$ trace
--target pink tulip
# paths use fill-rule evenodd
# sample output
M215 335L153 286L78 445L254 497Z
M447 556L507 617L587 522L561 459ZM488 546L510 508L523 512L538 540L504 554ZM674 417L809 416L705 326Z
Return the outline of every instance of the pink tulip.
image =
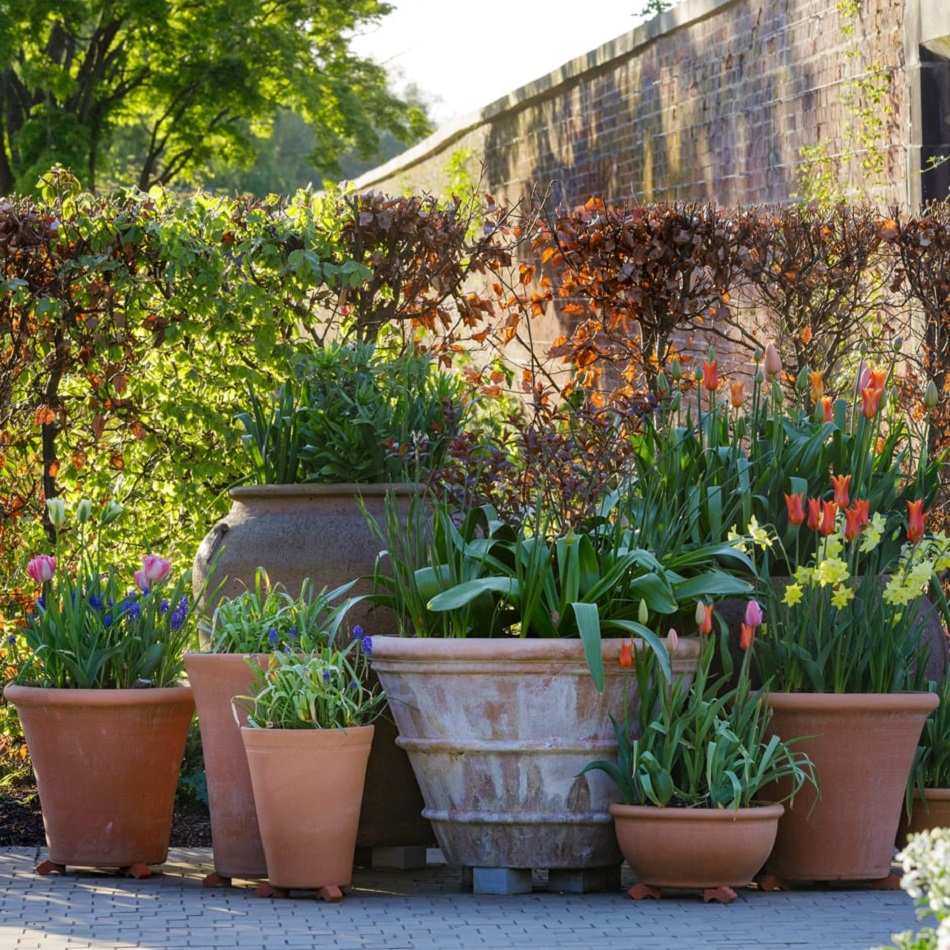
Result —
M136 585L141 591L145 592L149 589L149 585L145 575L144 570L138 570L134 572L134 578Z
M763 614L761 606L754 600L749 600L745 613L745 624L750 627L754 628L760 626L763 621Z
M143 569L144 579L149 586L161 582L169 575L171 568L171 564L169 560L156 555L143 555Z
M56 565L55 557L47 555L36 555L29 562L26 569L29 576L38 584L43 584L51 580L54 576Z
M766 347L765 351L764 368L767 381L773 381L782 371L782 362L778 351L774 343L770 342Z

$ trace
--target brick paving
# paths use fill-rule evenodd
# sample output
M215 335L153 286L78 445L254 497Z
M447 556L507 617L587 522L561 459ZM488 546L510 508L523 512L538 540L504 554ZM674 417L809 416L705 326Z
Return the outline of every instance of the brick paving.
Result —
M201 948L347 948L351 950L453 950L457 948L618 948L644 950L807 948L863 950L889 943L895 931L918 928L911 899L902 891L832 888L765 893L746 888L732 905L704 904L698 892L677 892L658 901L631 901L622 890L580 895L549 892L540 874L533 893L499 897L473 894L463 886L461 870L438 863L439 852L432 852L426 869L410 871L355 870L353 891L338 903L319 902L306 892L294 892L289 899L261 899L250 881L221 889L203 888L202 879L213 868L210 849L174 849L160 873L142 881L91 871L71 871L65 876L39 876L32 870L44 853L28 848L0 849L0 950L50 950L54 948Z

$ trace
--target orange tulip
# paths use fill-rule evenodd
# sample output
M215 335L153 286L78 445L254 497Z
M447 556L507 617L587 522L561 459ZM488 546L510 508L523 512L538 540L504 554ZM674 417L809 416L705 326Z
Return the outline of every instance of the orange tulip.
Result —
M729 383L731 395L731 402L733 407L737 409L741 408L743 404L745 396L745 381L732 381Z
M833 501L822 501L821 506L822 510L821 519L818 529L821 534L827 536L834 532L836 524L837 505Z
M907 539L913 544L917 544L922 540L925 529L925 515L923 509L923 499L914 502L908 501L908 520Z
M619 663L620 667L628 668L632 666L634 662L633 655L633 645L631 640L625 640L620 644Z
M861 390L862 404L862 413L865 418L871 419L877 414L881 398L883 391L883 387L875 387L869 384Z
M823 376L822 371L808 372L811 388L811 399L813 403L817 403L824 395Z
M849 487L851 475L830 476L834 489L834 503L842 508L846 508L849 504Z
M827 396L823 396L820 401L820 404L823 411L823 417L825 422L833 422L833 405L834 401L833 397Z
M808 513L807 520L807 527L812 530L817 530L819 526L821 514L821 503L819 499L815 498L807 498Z
M752 645L755 635L755 627L749 625L745 623L741 623L740 648L743 650L748 650Z
M708 635L712 633L713 627L712 617L713 609L713 604L706 605L699 601L697 603L696 616L699 632L704 635Z
M801 338L802 342L806 345L811 341L813 334L811 329L808 325L803 330L801 334Z
M718 390L719 386L718 367L718 361L715 359L711 360L704 360L702 371L702 383L705 389L710 392Z
M854 540L860 533L863 528L868 522L868 501L862 502L856 501L854 506L845 510L845 536L846 540Z
M805 519L804 505L805 493L791 495L784 494L787 510L788 521L792 525L798 526L803 523Z
M868 385L874 388L878 388L883 389L885 385L887 377L887 370L870 369Z

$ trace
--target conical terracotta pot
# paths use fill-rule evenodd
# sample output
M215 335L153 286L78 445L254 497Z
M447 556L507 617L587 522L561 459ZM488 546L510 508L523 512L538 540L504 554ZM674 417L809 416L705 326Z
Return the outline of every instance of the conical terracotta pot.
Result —
M882 880L888 877L910 769L926 717L938 704L937 694L907 692L892 694L851 694L771 693L769 700L772 710L771 731L784 739L807 737L795 743L796 751L807 753L816 767L821 793L806 785L787 806L768 865L769 874L785 881ZM788 792L787 781L763 789L764 798L781 798Z
M361 799L374 729L373 725L343 729L259 729L243 726L241 730L251 777L270 884L275 887L293 889L345 888L351 883Z
M474 868L588 869L618 867L622 860L607 805L617 797L611 780L600 770L579 774L590 761L617 755L611 717L622 720L625 706L632 711L637 701L635 672L619 666L620 640L604 640L605 692L595 690L580 640L490 639L425 639L378 637L373 640L372 664L387 692L399 732L398 744L407 751L425 799L425 811L448 862ZM674 675L692 677L703 645L697 639L683 638L674 659Z
M192 653L185 656L185 664L196 705L207 781L215 873L222 879L266 877L266 863L255 809L252 786L240 729L247 721L246 711L239 707L231 708L234 696L250 694L254 680L253 671L248 661L252 660L262 667L267 663L267 655L250 656L230 654Z
M3 692L20 717L34 771L43 815L50 863L63 867L129 868L160 864L167 858L176 790L184 749L195 709L190 687L155 689L53 689L8 685Z
M330 589L372 574L382 544L368 526L358 498L381 527L385 525L384 510L386 494L391 491L407 506L415 487L407 484L297 484L243 486L231 489L232 507L226 516L214 526L201 543L194 562L193 577L196 597L215 565L208 589L219 597L232 597L253 586L257 567L265 566L272 581L281 583L293 595L298 594L305 578L310 578L315 590ZM431 825L421 817L423 799L405 752L395 745L396 729L388 712L377 723L365 788L358 842L359 847L426 846L435 843ZM357 603L346 615L349 625L361 624L367 634L395 633L393 615ZM371 592L372 583L361 579L348 593L353 597ZM211 611L217 600L199 604L203 611Z
M762 804L736 810L726 809L683 808L612 804L608 808L614 819L617 838L624 857L642 884L654 887L698 888L739 887L748 885L764 866L776 839L778 825L785 808L779 804Z
M938 828L950 828L950 788L925 788L923 797L919 791L914 791L910 818L906 815L906 810L902 811L896 846L901 849L906 846L908 837L926 830L932 830Z

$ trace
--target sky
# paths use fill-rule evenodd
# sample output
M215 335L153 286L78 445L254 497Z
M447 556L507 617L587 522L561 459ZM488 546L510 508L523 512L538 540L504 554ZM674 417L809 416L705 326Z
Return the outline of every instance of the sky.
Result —
M390 0L395 9L376 28L353 40L352 49L359 55L374 59L389 69L395 90L401 93L408 84L416 84L429 104L431 118L438 127L474 111L635 28L642 20L637 11L646 6L646 0L445 0Z

